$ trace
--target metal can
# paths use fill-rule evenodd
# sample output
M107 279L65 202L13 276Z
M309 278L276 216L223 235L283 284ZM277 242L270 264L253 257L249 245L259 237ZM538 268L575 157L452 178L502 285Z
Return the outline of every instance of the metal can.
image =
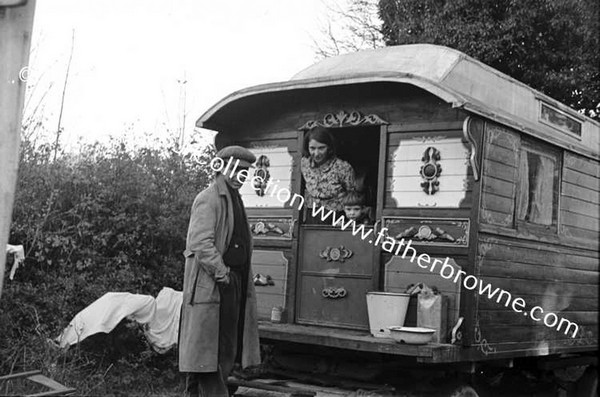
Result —
M279 306L276 306L272 308L271 317L271 322L276 323L281 323L282 319L282 316L283 308Z

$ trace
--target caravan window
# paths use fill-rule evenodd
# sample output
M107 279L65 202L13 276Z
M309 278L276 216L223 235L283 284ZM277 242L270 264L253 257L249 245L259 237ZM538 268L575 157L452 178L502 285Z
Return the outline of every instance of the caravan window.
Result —
M517 198L516 208L518 221L550 227L555 227L557 222L559 185L559 154L546 147L536 143L535 147L525 142L520 151L519 170L519 177L517 191Z

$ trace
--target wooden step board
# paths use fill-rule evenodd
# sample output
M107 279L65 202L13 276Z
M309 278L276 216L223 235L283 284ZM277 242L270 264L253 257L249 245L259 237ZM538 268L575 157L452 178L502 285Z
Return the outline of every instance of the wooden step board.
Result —
M33 394L26 395L25 397L40 397L64 395L68 395L74 393L76 389L65 386L41 374L41 371L38 370L34 371L30 371L0 376L0 382L20 379L24 378L45 386L52 390Z
M317 395L315 391L283 385L277 382L270 382L255 380L243 380L230 377L227 383L232 386L242 387L288 394L292 397L313 397Z

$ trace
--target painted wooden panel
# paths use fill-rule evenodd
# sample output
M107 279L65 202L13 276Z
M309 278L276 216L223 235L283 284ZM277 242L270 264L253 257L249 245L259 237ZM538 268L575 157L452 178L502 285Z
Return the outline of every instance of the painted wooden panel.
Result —
M302 302L298 310L298 323L326 325L360 329L368 329L368 318L366 302L366 293L372 290L372 279L316 276L304 275L302 279L300 293ZM344 291L341 296L339 291Z
M513 227L515 206L516 184L520 136L508 129L495 124L486 123L486 144L484 145L482 189L480 219L484 223L508 227Z
M486 213L489 210L497 212L510 216L511 221L514 209L514 201L511 197L506 197L493 194L484 194L482 198L482 206L487 210L483 212L482 216L487 222ZM508 221L504 221L500 224L511 224L510 220Z
M389 191L396 198L406 192L410 193L415 192L420 194L425 197L429 197L436 198L438 194L449 192L461 192L464 198L464 192L472 190L471 185L472 179L468 178L464 175L440 175L438 179L440 191L432 195L425 194L421 185L423 179L419 176L399 176L386 178L386 191ZM442 204L443 204L443 201L437 200Z
M317 272L327 275L337 275L350 274L371 275L373 272L373 253L374 247L370 240L363 240L360 235L354 236L350 231L332 230L324 230L304 230L303 234L302 255L302 262L301 267L302 271ZM365 228L367 232L373 228Z
M448 314L447 329L449 333L456 323L459 317L461 284L462 278L458 278L456 283L453 281L461 267L457 265L454 259L450 258L447 263L454 269L454 275L448 279L440 276L439 268L432 272L427 269L420 268L416 263L412 263L409 257L394 256L385 264L384 285L384 291L391 292L406 292L408 286L414 284L423 283L430 287L435 287L439 290L441 294L448 297ZM436 257L432 256L431 259L438 259L444 262L447 257ZM448 271L444 275L449 276Z
M254 250L251 263L254 275L270 276L274 285L261 286L255 285L258 313L260 319L270 319L272 308L276 306L285 307L286 299L288 261L284 255L283 251Z
M515 267L521 264L526 264L545 265L570 269L578 269L599 272L599 262L598 253L572 248L572 249L546 244L527 242L517 242L513 240L484 237L480 236L479 255L488 259L494 259L511 263L515 263ZM589 281L593 284L593 279Z
M251 232L254 239L264 239L287 240L292 240L292 232L293 223L292 216L280 217L275 216L271 217L266 217L248 216L248 221L250 225Z
M512 166L512 165L496 161L492 159L488 158L484 160L484 171L486 176L492 177L496 179L508 182L514 182L515 175L516 171L516 167Z
M387 191L385 194L385 204L386 208L412 207L419 208L429 207L442 208L448 208L447 203L456 203L457 207L463 208L471 205L471 197L470 192L461 191L447 192L437 192L434 196L429 196L422 192L403 192L397 191L391 192ZM399 196L403 197L401 201L397 200Z
M460 131L436 131L432 132L412 132L392 133L389 138L385 206L390 207L443 207L456 208L464 206L467 193L471 191L472 175L468 161L469 150L462 137ZM435 175L428 179L421 175L421 168L427 166L435 170Z
M490 122L486 122L486 126L487 144L497 146L508 150L513 152L517 150L520 144L520 138L518 134L507 128L503 126ZM489 152L493 157L493 153L501 153L496 150L492 150L494 151ZM513 157L508 157L509 159Z
M264 195L259 195L249 180L239 189L246 207L276 207L283 208L286 201L290 199L291 194L286 192L291 192L292 188L292 177L293 159L284 143L280 143L267 146L256 146L248 148L258 159L263 155L268 159L269 165L266 169L269 173L269 179L272 183ZM250 178L261 171L257 168L251 169Z
M518 163L515 160L519 158L515 156L515 151L501 146L496 145L490 142L486 147L486 153L485 158L497 164L503 164L510 167L516 167ZM508 129L505 133L505 134L509 134ZM518 147L516 151L518 157Z
M405 160L387 161L386 166L386 174L391 175L395 171L402 175L418 175L421 167L424 164L422 160ZM464 166L467 165L466 160L460 158L458 159L445 159L443 166L443 170L442 174L445 176L462 176L464 173Z
M565 151L564 158L564 166L560 204L560 220L559 231L561 235L580 240L589 240L597 242L600 237L600 213L599 209L600 197L600 180L599 176L600 170L600 163Z
M581 328L587 328L593 337L597 338L598 316L598 253L575 248L568 248L555 245L484 237L479 240L477 274L483 282L491 285L493 290L497 288L506 291L499 299L499 292L492 298L477 294L476 332L479 332L479 342L473 341L487 354L495 354L500 345L506 343L530 343L529 349L536 352L538 348L546 349L546 353L558 349L558 341L569 338L555 328L549 328L531 318L529 312L535 306L541 307L544 313L536 312L538 317L550 312L575 323ZM517 297L522 298L526 305L522 313L515 313L509 306Z
M411 245L426 245L441 246L468 247L469 237L469 227L470 223L469 219L428 218L392 217L383 217L383 226L387 228L385 235L396 239L397 240L403 239L412 241Z
M388 149L389 156L388 160L392 162L415 161L420 161L420 157L422 157L428 147L433 146L440 151L441 160L464 160L469 154L468 147L462 141L463 138L452 133L448 133L448 136L444 135L438 135L432 136L430 132L427 136L411 134L406 137L401 136L396 146L391 141L395 138L390 138L390 143Z
M484 179L482 191L485 195L486 193L490 193L497 196L506 197L510 199L515 198L515 192L516 188L514 182L510 182L492 177L488 176Z

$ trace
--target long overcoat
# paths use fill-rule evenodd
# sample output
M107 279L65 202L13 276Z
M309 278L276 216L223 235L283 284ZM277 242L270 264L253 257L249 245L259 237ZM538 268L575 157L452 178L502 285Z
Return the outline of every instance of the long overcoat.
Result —
M210 186L198 194L193 203L186 244L183 295L179 340L179 371L184 372L216 372L218 367L218 352L220 295L215 279L226 273L227 269L222 259L222 255L228 246L232 236L234 224L232 200L223 175L218 174ZM250 268L248 274L242 354L242 367L260 364L259 340L257 322L256 296ZM251 244L248 259L249 264L252 251Z

